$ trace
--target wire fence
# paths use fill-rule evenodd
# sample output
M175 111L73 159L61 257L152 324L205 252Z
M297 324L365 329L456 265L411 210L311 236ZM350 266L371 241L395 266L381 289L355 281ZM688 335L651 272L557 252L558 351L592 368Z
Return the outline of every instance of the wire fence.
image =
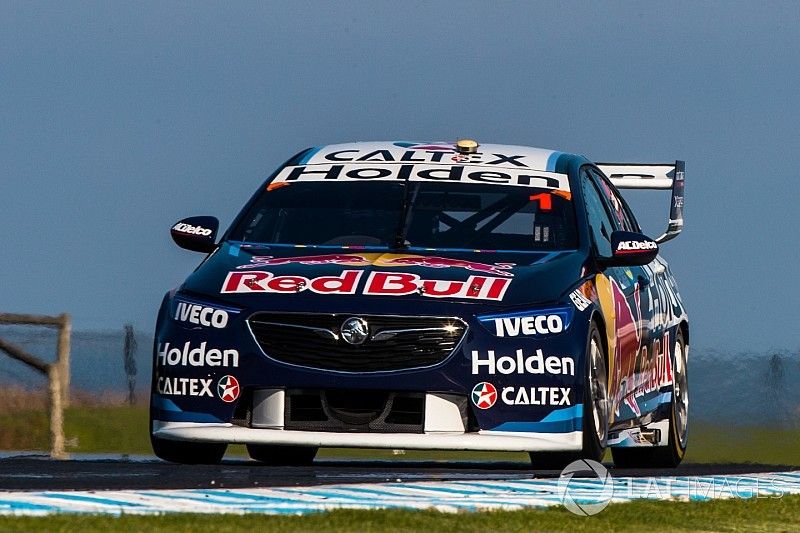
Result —
M71 387L73 392L93 395L99 398L106 396L128 398L132 389L138 399L145 399L150 385L152 337L130 328L126 351L126 328L115 331L73 331L71 351ZM1 325L0 337L12 342L28 352L48 361L55 361L55 345L57 332L21 326ZM0 358L0 383L26 389L39 387L41 380L37 373L16 361L6 358Z

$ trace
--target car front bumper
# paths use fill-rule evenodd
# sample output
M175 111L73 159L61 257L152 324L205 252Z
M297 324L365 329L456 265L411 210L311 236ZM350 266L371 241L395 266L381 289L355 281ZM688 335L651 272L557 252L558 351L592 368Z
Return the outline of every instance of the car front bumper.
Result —
M154 438L192 442L263 445L407 449L495 451L569 451L581 449L582 432L560 433L533 433L482 431L474 433L427 432L422 434L410 433L346 433L294 431L275 429L248 428L225 423L199 423L154 421L152 429Z

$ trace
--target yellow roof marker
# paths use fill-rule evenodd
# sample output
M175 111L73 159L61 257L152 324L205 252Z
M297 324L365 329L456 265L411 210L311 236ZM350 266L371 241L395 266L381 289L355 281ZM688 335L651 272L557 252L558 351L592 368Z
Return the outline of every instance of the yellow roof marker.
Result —
M456 142L456 148L459 153L465 154L469 154L476 153L479 146L479 144L477 141L470 139L461 139Z

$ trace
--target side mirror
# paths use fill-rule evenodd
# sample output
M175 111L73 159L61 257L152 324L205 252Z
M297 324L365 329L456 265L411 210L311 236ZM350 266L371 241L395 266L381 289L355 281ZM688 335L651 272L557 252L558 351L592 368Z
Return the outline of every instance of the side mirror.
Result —
M183 219L176 223L171 229L170 234L175 243L182 248L193 251L209 253L216 248L216 236L219 226L219 222L217 218L210 216L197 216Z
M657 256L659 251L659 247L656 241L640 233L623 231L616 231L611 234L612 258L601 258L600 262L607 266L640 266L648 264L654 260Z

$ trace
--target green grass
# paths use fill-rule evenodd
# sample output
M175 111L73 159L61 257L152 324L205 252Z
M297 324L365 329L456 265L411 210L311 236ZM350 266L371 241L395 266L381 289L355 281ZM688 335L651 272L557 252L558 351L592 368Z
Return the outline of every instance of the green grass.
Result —
M74 406L65 410L64 432L68 451L86 453L99 453L106 452L136 454L151 454L148 430L148 414L146 408L125 406ZM0 449L11 450L49 450L48 416L44 411L28 411L0 415Z
M787 464L800 465L800 429L768 429L752 426L721 426L695 423L690 429L689 447L685 461L696 463L731 462L749 462L767 464ZM68 451L88 453L151 454L148 432L147 408L124 406L73 406L65 411L65 431ZM483 460L528 462L528 455L523 453L424 451L407 450L399 453L392 450L322 449L318 457L322 459L348 458L361 459L388 459L401 461L428 460ZM8 414L0 414L0 450L48 450L47 414L39 409ZM229 455L241 455L245 454L243 446L231 446Z
M727 462L754 462L766 464L800 465L800 428L788 429L773 429L749 425L733 426L720 426L696 425L690 427L689 444L686 456L684 460L688 462L718 463Z
M116 517L59 515L39 518L17 517L0 517L0 531L97 532L113 530L138 531L167 531L171 533L189 531L222 533L236 531L321 532L325 531L344 532L351 531L388 533L403 531L456 531L460 532L511 531L527 532L536 531L669 531L685 532L718 531L752 531L775 532L800 530L800 496L786 496L782 498L679 503L658 501L641 501L612 505L593 517L578 517L559 507L540 510L482 512L478 513L441 513L433 511L411 511L395 510L373 511L340 510L303 516L227 515L199 515L183 514L141 517L131 516Z

